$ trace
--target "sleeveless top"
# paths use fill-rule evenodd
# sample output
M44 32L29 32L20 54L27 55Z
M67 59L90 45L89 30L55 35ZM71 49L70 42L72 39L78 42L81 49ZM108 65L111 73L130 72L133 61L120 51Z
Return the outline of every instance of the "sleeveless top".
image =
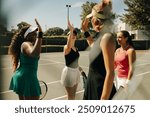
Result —
M21 52L20 59L20 66L19 67L23 69L29 69L30 68L31 69L32 67L32 71L33 69L36 73L37 71L39 58L37 57L29 57L25 55L22 53Z
M76 50L75 52L71 47L71 50L69 54L65 55L65 62L67 67L76 68L78 67L78 65L79 53L77 49Z
M117 72L117 76L119 77L123 77L127 78L129 70L129 64L127 51L130 47L131 49L131 46L129 46L124 50L123 51L120 47L115 54L115 64Z
M95 38L95 42L94 42L89 54L89 60L90 64L89 65L89 69L87 81L85 87L84 95L83 99L86 100L99 100L102 94L104 84L106 73L106 72L103 56L102 50L100 46L101 41L102 37L103 36L97 35L97 41ZM116 92L114 85L113 86L112 91L109 98L110 100Z
M90 51L89 56L89 60L90 64L89 67L89 71L91 71L95 72L104 78L105 78L106 72L104 62L102 50L101 51L100 45L101 37L99 37L94 43L94 44Z

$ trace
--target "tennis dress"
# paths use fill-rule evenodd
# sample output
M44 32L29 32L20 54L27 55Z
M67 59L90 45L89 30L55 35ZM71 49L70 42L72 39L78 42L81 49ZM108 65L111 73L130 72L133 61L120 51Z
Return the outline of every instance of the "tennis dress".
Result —
M94 44L90 51L89 56L89 60L90 64L89 65L89 69L87 81L85 87L84 95L83 99L86 100L100 100L100 99L103 89L104 82L106 74L106 71L104 63L103 54L101 50L100 45L101 38L98 38L94 43ZM111 91L110 99L112 98L116 91L115 87L113 85L112 93Z
M38 80L37 75L38 62L39 58L37 57L30 57L25 55L21 53L20 56L20 65L18 69L17 69L13 75L10 83L10 87L9 89L14 91L15 92L20 95L27 96L39 96L41 93L41 91Z

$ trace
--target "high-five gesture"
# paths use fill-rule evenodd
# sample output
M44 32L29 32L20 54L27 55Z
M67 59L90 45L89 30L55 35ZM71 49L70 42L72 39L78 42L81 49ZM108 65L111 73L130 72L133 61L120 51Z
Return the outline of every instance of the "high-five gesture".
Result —
M81 28L83 32L87 31L88 30L89 22L89 18L86 17L82 22L81 24Z
M39 33L40 32L42 32L42 29L39 23L35 17L36 26L37 25Z
M70 20L68 20L68 21L68 27L72 34L74 29L73 24L71 25Z

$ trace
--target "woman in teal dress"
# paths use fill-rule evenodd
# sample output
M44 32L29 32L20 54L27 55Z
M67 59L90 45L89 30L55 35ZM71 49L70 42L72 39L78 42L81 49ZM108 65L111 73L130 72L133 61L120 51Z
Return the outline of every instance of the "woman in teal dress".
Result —
M18 94L20 100L38 100L41 93L41 91L38 80L37 75L38 63L41 50L42 39L42 35L43 35L41 27L36 19L35 20L37 27L34 27L30 25L28 26L23 27L20 31L13 36L9 49L9 54L13 55L12 56L13 64L13 68L14 72L10 83L10 90L12 90Z

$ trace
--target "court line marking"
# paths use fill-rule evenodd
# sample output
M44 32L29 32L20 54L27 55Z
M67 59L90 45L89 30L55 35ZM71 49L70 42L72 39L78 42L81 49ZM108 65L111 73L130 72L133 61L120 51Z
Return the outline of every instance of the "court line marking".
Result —
M58 80L51 82L45 84L49 85L57 83L60 83L60 80ZM141 73L134 76L141 76L147 74L149 74L150 72L150 71L146 71L148 72ZM6 91L0 92L0 94L9 93L14 91L7 90L9 91Z
M150 71L146 71L148 72L141 73L134 76L141 76L147 74L149 74L150 72ZM67 97L67 95L63 95L65 96L62 96L55 98L49 100L55 100L58 99L56 100ZM9 90L7 91L0 92L0 94L11 93L12 93L14 92ZM47 83L45 84L49 84L48 85L60 82L60 80L56 80L58 81L55 81ZM84 90L79 90L81 91L76 92L76 94L82 93Z
M46 65L59 64L66 64L62 62L56 62L56 61L53 63L43 63L39 64L39 66ZM7 69L12 69L12 67L3 67L1 68L0 69L6 70ZM149 65L150 63L146 63L144 64L139 64L134 66L138 66ZM87 67L81 66L81 67L85 68L89 68Z
M49 100L55 100L63 98L66 98L68 96L66 95L62 96L55 98ZM141 76L147 74L149 74L150 72L149 70L148 72L145 72L134 76ZM83 93L84 90L80 90L82 91L79 91L75 94Z
M67 98L67 95L63 95L65 96L56 97L58 98L48 99L51 100L58 100L62 98ZM84 90L79 90L81 91L77 91L76 94L79 94L84 92Z
M134 66L140 66L149 65L150 63L143 63L145 64L140 64Z

